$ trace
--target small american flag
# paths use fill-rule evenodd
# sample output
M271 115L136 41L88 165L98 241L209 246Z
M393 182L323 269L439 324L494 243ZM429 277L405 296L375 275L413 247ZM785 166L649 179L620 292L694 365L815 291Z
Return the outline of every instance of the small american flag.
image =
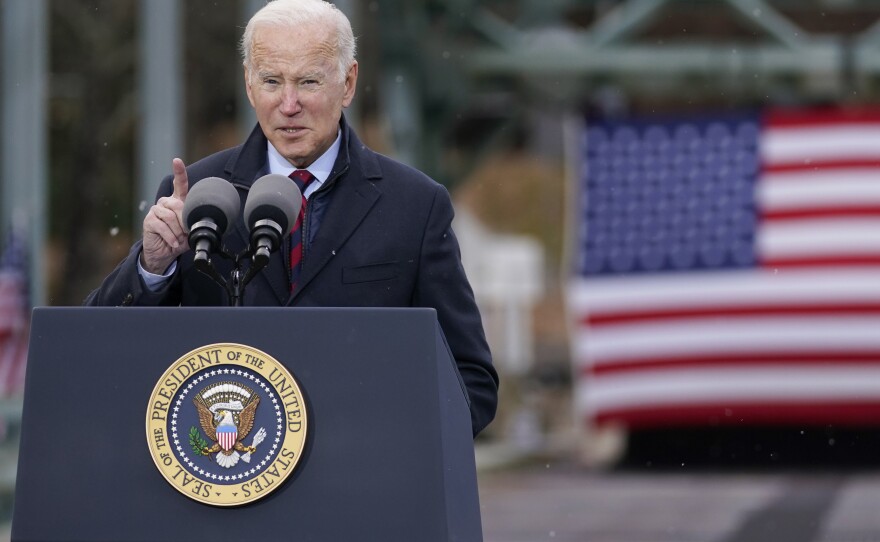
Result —
M637 119L588 123L582 137L578 245L568 301L574 321L573 348L577 374L576 399L579 412L588 423L619 422L631 427L697 424L782 423L880 424L880 111L828 110L772 110L709 118Z
M29 330L29 306L27 292L27 260L24 245L18 236L13 233L9 237L0 256L0 398L20 395L23 391L25 370L28 350Z

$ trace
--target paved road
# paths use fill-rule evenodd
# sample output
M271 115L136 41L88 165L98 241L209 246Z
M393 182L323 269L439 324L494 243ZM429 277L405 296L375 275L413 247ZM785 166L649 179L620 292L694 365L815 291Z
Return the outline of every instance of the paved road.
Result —
M526 467L480 473L480 488L485 542L842 542L880 541L880 470L835 472L810 469L782 472L727 472L702 469L697 472L678 472L674 470L593 472L569 464L553 462Z
M630 435L628 453L617 468L605 471L588 470L573 463L571 452L541 461L532 460L516 468L481 468L479 476L485 542L502 542L880 542L880 430L825 428L768 428L700 430L660 430ZM478 453L478 464L492 466L484 460L498 455Z
M513 469L496 470L479 474L484 542L880 542L880 471L835 473L828 472L732 473L700 471L695 473L657 472L590 472L569 464L553 463ZM0 541L9 541L9 525L0 527Z

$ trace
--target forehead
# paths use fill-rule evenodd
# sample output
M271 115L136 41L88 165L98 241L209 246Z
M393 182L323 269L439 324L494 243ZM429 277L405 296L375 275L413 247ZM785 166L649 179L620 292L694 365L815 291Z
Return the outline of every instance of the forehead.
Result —
M270 67L281 69L299 69L325 67L336 61L336 50L327 26L312 23L295 27L276 25L265 25L255 28L252 53L253 62L258 69Z

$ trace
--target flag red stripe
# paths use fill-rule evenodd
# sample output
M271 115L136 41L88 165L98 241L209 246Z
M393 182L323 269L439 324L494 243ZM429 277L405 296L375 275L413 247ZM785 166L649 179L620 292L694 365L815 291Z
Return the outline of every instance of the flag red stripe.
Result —
M767 162L763 163L761 167L764 174L771 173L803 172L816 171L861 169L875 169L880 168L880 159L842 159L830 159L790 162L775 162L771 163Z
M852 254L850 255L840 255L832 257L827 256L805 257L773 257L769 258L765 257L760 259L760 266L764 268L778 268L782 269L799 268L851 267L849 268L875 267L880 267L880 254Z
M798 352L789 350L782 352L767 351L763 352L735 353L695 356L676 356L603 360L603 364L581 367L581 373L587 377L592 377L631 371L654 369L693 367L731 366L792 365L880 364L880 350L872 351L854 351Z
M600 425L612 423L620 423L632 428L684 426L780 425L793 424L813 426L831 424L838 426L880 426L880 402L866 401L848 402L804 402L792 403L750 402L746 404L717 403L713 404L653 405L638 408L604 410L591 419L586 419L584 423Z
M617 312L593 313L586 316L582 323L594 327L634 322L696 318L743 318L771 316L816 316L823 317L831 315L880 315L880 302L865 302L863 303L816 304L780 305L776 304L736 306L717 306L661 309L657 310L630 310Z
M768 110L763 117L765 128L802 128L812 126L817 128L842 124L847 125L875 125L880 123L880 109L874 107L870 108L851 107L853 108L801 109L778 109Z
M796 220L830 218L871 217L880 217L880 206L874 205L864 205L862 206L832 207L812 208L802 208L782 210L763 211L759 217L764 220Z

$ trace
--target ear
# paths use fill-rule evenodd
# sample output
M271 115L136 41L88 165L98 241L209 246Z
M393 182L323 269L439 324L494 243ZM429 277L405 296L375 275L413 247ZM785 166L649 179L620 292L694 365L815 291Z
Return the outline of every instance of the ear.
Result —
M354 61L346 76L345 83L345 88L343 98L343 107L348 107L353 100L355 93L358 75L358 65L357 61Z
M249 71L247 67L243 65L244 79L245 87L247 96L252 107L255 107L255 104L253 96L250 82Z

